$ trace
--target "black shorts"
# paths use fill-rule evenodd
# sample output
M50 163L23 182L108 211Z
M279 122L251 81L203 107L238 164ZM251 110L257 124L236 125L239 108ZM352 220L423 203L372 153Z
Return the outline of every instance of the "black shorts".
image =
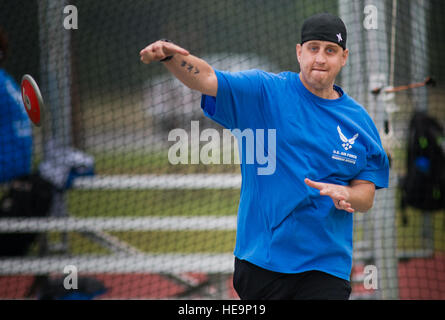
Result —
M310 271L293 274L278 273L261 268L244 260L235 258L235 266L233 280L233 285L239 296L243 300L348 300L351 292L350 281L348 281L320 271Z

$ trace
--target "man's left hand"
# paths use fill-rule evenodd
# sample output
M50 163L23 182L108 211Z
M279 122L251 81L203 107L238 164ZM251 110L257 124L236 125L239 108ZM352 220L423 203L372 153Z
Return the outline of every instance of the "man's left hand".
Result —
M317 182L311 180L306 177L305 182L307 185L320 191L320 195L329 196L332 200L336 208L340 210L344 210L351 213L355 211L352 207L350 202L348 202L350 195L348 188L345 186L327 183Z

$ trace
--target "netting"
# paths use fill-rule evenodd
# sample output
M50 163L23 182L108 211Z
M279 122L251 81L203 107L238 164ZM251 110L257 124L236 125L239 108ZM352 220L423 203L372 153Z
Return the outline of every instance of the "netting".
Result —
M3 67L19 83L23 74L31 74L40 86L46 105L42 127L33 127L32 171L41 173L56 186L48 213L45 217L2 216L0 222L3 249L24 246L0 258L0 299L67 297L80 290L85 298L117 299L202 298L237 299L232 283L233 255L241 180L237 147L231 136L225 135L222 127L202 114L201 94L185 87L159 63L144 65L139 61L139 50L158 39L168 38L220 70L238 71L256 68L270 72L299 71L295 50L303 20L317 12L329 12L341 16L348 29L349 62L336 80L346 92L366 108L380 131L384 147L391 159L390 188L378 191L372 211L354 214L354 257L351 275L352 299L445 299L445 210L423 210L409 206L402 215L400 181L407 171L407 140L410 119L416 110L425 111L445 125L445 63L442 57L445 47L445 3L441 1L380 1L312 0L308 1L208 0L182 1L165 0L91 1L82 0L64 1L46 0L19 2L7 0L0 3L0 24L9 36L9 53ZM176 141L168 137L176 128L186 133L190 143L187 147L186 164L169 162L169 152ZM387 88L423 82L429 76L436 82L394 92ZM6 152L11 141L0 139L1 161L14 161ZM1 105L0 123L5 126L11 123L7 106ZM218 129L217 141L205 136L205 129ZM201 158L209 149L220 150L207 162ZM2 181L2 196L6 195L12 182ZM377 271L378 277L372 281L370 270ZM72 289L75 274L79 290ZM23 242L25 232L34 236Z

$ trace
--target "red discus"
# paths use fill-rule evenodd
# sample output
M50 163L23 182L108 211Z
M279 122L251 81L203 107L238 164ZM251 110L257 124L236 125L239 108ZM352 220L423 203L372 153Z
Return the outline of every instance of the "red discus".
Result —
M36 126L40 126L44 108L44 105L40 90L35 80L29 75L27 74L23 76L21 83L21 92L24 105L27 113L30 119Z

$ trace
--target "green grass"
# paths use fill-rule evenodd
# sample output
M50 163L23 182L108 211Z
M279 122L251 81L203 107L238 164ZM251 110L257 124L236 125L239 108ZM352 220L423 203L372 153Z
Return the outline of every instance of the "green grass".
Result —
M239 164L222 164L222 154L219 165L212 164L206 165L201 163L197 164L180 164L174 165L169 162L168 157L168 150L150 153L138 152L129 152L97 153L93 154L95 161L95 166L97 174L108 174L112 175L119 174L176 174L180 173L184 174L201 173L240 173L240 168Z
M224 189L218 190L212 189L204 190L201 189L197 190L89 190L73 190L68 192L68 208L71 216L80 217L114 217L133 216L137 217L146 216L206 216L211 215L218 216L236 214L238 209L239 193L239 189Z
M155 216L223 216L237 213L239 200L239 189L224 189L218 190L208 189L202 190L117 190L109 191L91 190L71 190L68 195L68 206L71 216L78 217L132 217ZM236 231L148 231L146 232L112 232L111 234L144 252L155 253L188 253L199 252L212 253L233 252ZM70 233L70 245L74 254L87 253L105 254L106 250L77 233Z
M69 232L68 235L70 254L74 255L89 254L105 255L111 253L109 250L91 240L77 232ZM49 245L60 243L62 240L62 233L58 232L47 232L47 238ZM39 245L36 240L32 245L29 250L29 255L34 256L38 256L39 249Z
M111 234L145 252L150 253L222 253L233 252L235 243L236 231L151 231L149 232L113 232Z
M157 254L168 253L230 253L234 250L236 231L150 231L146 232L110 232L111 235L145 253L153 253ZM77 232L69 232L68 234L70 253L74 255L89 254L106 255L112 252ZM62 238L60 232L50 232L48 235L48 241L53 244L60 242ZM38 249L37 243L35 243L30 250L30 255L37 255Z

